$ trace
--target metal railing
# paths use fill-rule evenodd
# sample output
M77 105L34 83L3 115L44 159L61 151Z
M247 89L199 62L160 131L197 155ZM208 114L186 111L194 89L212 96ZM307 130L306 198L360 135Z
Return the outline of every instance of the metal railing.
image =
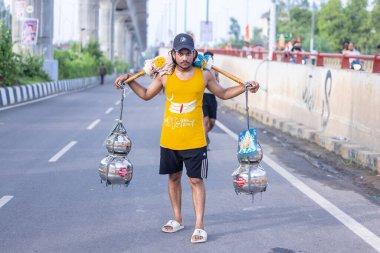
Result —
M285 62L292 62L296 64L311 64L320 67L327 67L345 69L350 69L350 59L356 59L360 60L363 64L363 71L374 73L380 73L380 55L355 55L339 54L319 53L297 52L278 51L274 51L272 57L272 61ZM251 59L268 59L268 51L265 50L261 51L250 51L235 49L208 49L216 54L227 55ZM203 52L203 49L199 49L198 52Z

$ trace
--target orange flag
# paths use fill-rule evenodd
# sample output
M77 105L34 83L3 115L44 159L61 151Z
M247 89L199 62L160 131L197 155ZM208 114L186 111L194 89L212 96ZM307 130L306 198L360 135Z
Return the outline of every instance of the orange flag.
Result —
M250 37L249 24L247 24L245 28L245 41L248 42L250 41Z

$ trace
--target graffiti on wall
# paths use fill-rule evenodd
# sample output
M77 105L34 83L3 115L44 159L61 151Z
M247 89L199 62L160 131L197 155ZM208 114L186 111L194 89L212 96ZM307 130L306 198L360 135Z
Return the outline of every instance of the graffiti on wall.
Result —
M315 96L312 84L313 73L311 73L307 75L306 85L302 93L302 98L309 111L312 111L313 107L314 109L315 100Z
M330 105L329 101L332 87L332 74L330 70L328 70L326 74L323 89L322 103L321 118L321 126L323 129L327 126L330 116ZM316 95L318 89L313 84L313 74L312 72L307 75L307 77L306 84L302 92L302 99L307 108L310 112L312 112L316 103Z
M326 127L330 117L330 107L329 100L331 92L332 86L332 75L330 70L328 70L328 71L325 78L324 89L324 97L322 103L321 122L323 128L325 128Z

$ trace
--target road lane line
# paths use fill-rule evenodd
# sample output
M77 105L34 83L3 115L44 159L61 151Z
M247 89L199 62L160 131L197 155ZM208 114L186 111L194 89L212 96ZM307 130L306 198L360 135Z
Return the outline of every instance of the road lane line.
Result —
M122 102L119 100L115 102L115 104L116 106L120 104Z
M108 114L114 110L113 106L112 108L111 106L110 109L109 107L105 113L106 114Z
M87 128L87 130L91 130L102 120L98 119L96 120L90 124Z
M7 196L3 196L0 200L0 208L1 208L10 201L13 197L14 196L10 196L6 195Z
M76 141L72 141L63 148L48 161L50 162L55 162L61 157L71 148L78 142Z
M303 193L338 220L349 229L358 236L375 249L380 252L380 238L375 234L344 212L337 207L328 200L319 194L289 172L274 161L265 153L263 161L285 179ZM221 123L218 121L216 121L216 125L224 131L235 140L238 141L238 135L233 132Z

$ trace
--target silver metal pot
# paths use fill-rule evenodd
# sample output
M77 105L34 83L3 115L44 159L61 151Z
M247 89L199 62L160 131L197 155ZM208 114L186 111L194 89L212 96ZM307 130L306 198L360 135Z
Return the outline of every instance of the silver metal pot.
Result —
M108 155L103 159L102 159L99 165L99 170L98 168L100 179L101 177L101 182L105 181L107 187L109 184L114 185L124 185L128 186L132 179L133 171L133 166L131 162L127 158L123 156L113 155Z
M132 145L132 143L130 139L127 134L127 132L124 126L121 121L118 121L118 122L115 126L111 132L111 134L107 137L106 142L106 147L109 153L111 154L115 154L126 155L130 152Z
M232 175L233 179L233 186L235 190L236 194L243 193L253 195L260 192L264 192L268 186L268 182L265 170L261 166L260 164L256 163L254 164L242 164L234 171Z

